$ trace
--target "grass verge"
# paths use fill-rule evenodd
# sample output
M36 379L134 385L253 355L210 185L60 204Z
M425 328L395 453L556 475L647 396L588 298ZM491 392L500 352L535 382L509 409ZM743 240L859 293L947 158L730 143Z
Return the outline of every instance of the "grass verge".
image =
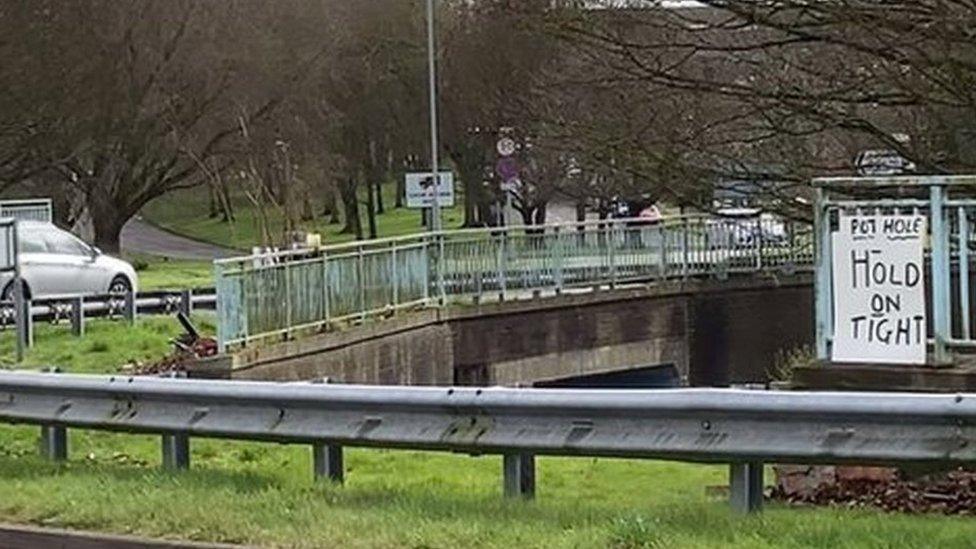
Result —
M236 221L227 223L217 218L209 218L208 193L207 188L194 188L170 193L148 204L142 212L145 219L169 231L195 239L225 247L248 251L254 246L261 243L258 212L242 193L232 192ZM384 185L384 203L387 207L384 214L377 214L377 231L380 238L423 232L420 210L393 209L395 185ZM329 224L327 217L317 215L315 219L302 223L305 230L322 233L324 244L329 245L355 240L353 235L340 233L342 224ZM457 197L457 206L443 210L444 228L458 228L463 222L462 197ZM268 211L270 231L274 239L282 236L283 218L280 211L269 206ZM361 215L364 232L368 235L367 217L364 210ZM316 205L316 212L321 213L321 208Z
M57 367L66 372L75 373L114 373L124 364L149 362L160 358L169 353L171 348L170 340L181 333L182 329L174 317L164 316L146 316L140 317L132 327L122 320L94 319L87 322L85 337L76 337L71 334L70 326L64 322L57 324L41 323L35 324L35 345L29 349L22 364L15 364L15 341L12 326L0 332L0 367L13 368L44 368ZM204 334L213 334L215 330L215 319L211 313L203 312L194 315L193 321Z
M208 261L175 260L169 258L135 254L128 254L124 258L133 265L139 278L139 287L140 291L171 289L188 289L214 286L213 263Z
M346 485L340 487L311 481L311 453L308 447L193 439L191 472L173 474L160 471L159 438L75 430L69 432L70 460L60 465L37 458L37 428L0 425L0 521L178 539L231 542L274 547L481 547L748 548L809 547L818 548L971 547L976 535L976 520L957 517L888 515L874 511L834 509L792 509L770 504L762 515L747 517L732 516L725 501L707 498L705 487L726 483L727 467L650 461L579 458L539 458L537 501L514 502L501 499L501 458L472 457L438 453L353 449L346 455ZM37 347L30 354L27 365L57 364L70 372L108 372L135 356L157 356L168 349L167 341L178 329L170 318L143 318L133 328L116 321L93 321L86 339L74 339L64 326L39 326ZM0 334L0 352L10 352L10 333Z

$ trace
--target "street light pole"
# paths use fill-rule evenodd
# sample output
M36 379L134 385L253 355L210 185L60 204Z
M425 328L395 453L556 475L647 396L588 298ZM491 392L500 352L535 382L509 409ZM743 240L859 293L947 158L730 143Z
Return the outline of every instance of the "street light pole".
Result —
M428 61L429 69L429 96L430 118L431 165L434 188L429 227L433 231L440 231L442 227L439 193L440 186L438 148L437 82L436 78L434 0L427 0Z

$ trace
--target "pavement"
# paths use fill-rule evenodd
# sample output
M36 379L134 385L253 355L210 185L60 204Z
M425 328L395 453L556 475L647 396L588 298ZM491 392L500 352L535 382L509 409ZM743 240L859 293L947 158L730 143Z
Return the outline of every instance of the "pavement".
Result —
M177 235L157 227L135 216L124 226L121 235L121 247L124 252L144 254L167 257L174 259L208 261L215 259L244 255L242 252L225 248Z

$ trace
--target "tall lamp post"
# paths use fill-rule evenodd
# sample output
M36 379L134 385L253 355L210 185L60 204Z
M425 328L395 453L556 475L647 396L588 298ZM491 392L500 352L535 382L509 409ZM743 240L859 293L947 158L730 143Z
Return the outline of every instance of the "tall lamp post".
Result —
M434 188L429 228L433 231L440 231L442 227L441 211L439 202L440 182L438 150L438 125L437 102L436 64L435 41L434 0L427 0L428 61L429 75L429 96L430 118L431 166Z

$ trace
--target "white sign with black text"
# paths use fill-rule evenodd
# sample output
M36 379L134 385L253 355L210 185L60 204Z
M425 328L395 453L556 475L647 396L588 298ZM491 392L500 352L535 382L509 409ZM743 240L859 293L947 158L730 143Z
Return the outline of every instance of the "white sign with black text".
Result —
M431 171L421 173L406 173L405 178L405 191L408 208L428 208L434 206L434 179ZM454 183L453 172L440 172L438 202L438 207L451 207L455 206Z
M926 217L922 215L840 215L839 230L833 237L833 255L834 337L832 347L832 361L837 362L920 364L926 363L926 311L923 252L927 231Z

